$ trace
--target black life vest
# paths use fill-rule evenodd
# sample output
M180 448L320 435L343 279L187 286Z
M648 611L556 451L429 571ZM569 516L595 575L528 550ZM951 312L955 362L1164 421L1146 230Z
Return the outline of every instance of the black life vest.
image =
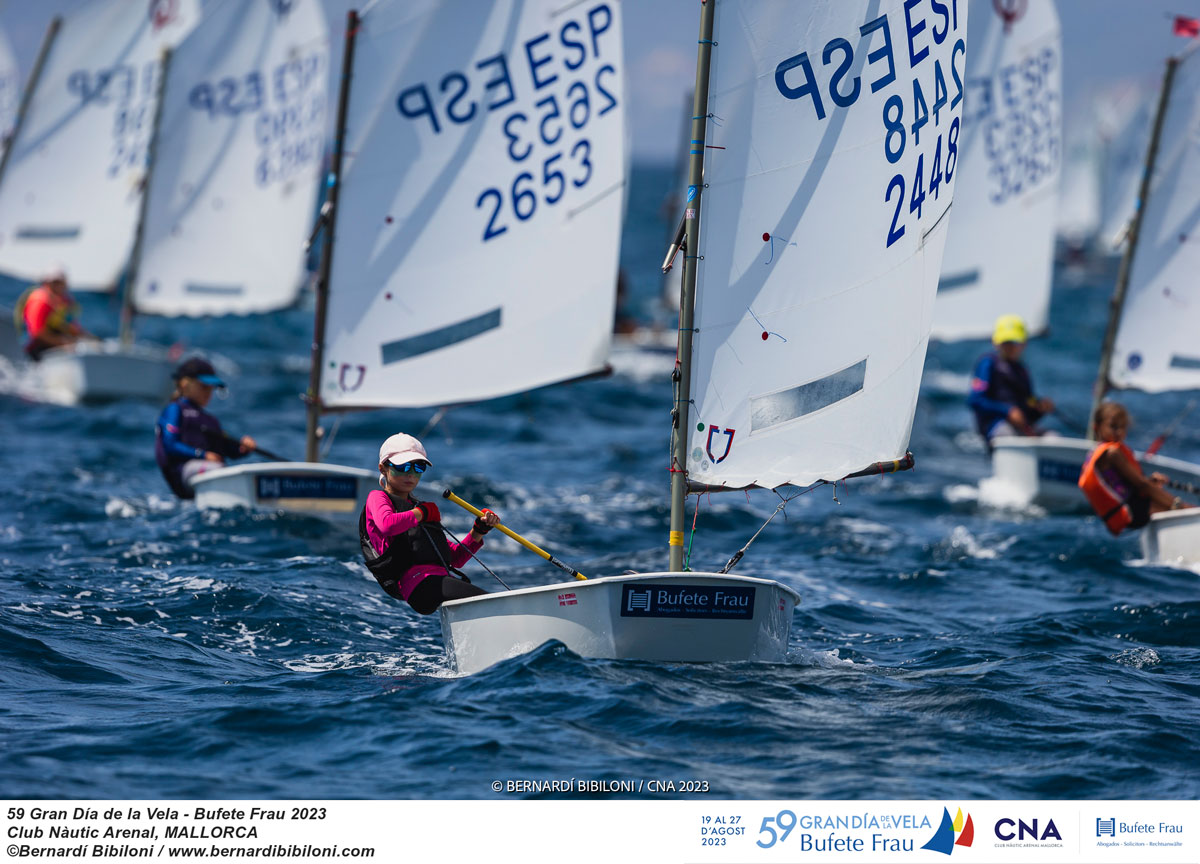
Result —
M403 600L399 585L403 575L415 565L439 565L463 579L463 574L449 565L452 553L440 523L428 523L423 521L405 533L391 537L388 547L382 555L376 552L370 541L366 525L367 516L365 505L359 519L360 546L366 566L389 596ZM407 502L397 498L384 490L396 511L411 509L417 502L410 498Z

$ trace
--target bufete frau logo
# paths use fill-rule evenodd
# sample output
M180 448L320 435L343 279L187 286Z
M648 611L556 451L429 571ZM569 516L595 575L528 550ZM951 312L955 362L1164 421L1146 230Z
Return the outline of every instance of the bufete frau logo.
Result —
M962 810L958 807L955 819L951 819L948 809L944 808L941 822L933 837L921 847L947 855L951 855L955 846L968 847L972 846L974 835L974 828L972 819L969 813L964 817Z

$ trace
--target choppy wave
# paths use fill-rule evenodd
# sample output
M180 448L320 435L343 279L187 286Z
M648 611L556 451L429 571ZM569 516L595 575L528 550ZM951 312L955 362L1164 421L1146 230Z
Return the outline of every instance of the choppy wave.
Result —
M585 660L555 642L464 678L445 659L437 615L422 619L383 594L359 561L354 530L307 518L228 511L204 513L170 497L153 461L154 405L55 406L2 395L0 461L0 705L6 758L0 761L0 790L6 797L71 798L274 797L481 798L496 777L681 777L709 780L712 798L1195 798L1200 747L1184 731L1200 723L1200 613L1194 572L1139 563L1136 539L1110 537L1097 520L997 505L979 490L988 462L962 403L961 380L986 343L931 345L932 377L916 409L915 472L818 489L794 500L755 542L735 572L779 579L801 593L785 663L683 664ZM614 376L448 411L425 437L438 467L422 482L497 510L512 527L590 576L661 567L665 563L671 356L636 354ZM296 309L271 320L140 321L144 339L203 346L236 364L229 398L215 407L228 429L283 454L301 451L311 310ZM1104 302L1089 306L1075 293L1052 309L1053 337L1031 344L1026 356L1041 388L1077 417L1087 412L1094 353L1104 327ZM690 549L695 568L720 567L762 525L779 500L767 493L703 496ZM371 467L385 435L425 428L433 412L349 414L330 434L335 461ZM514 588L556 581L557 570L495 534L481 557ZM1169 397L1128 399L1146 441L1177 412ZM658 287L656 250L625 262L634 295L649 305ZM660 231L635 188L630 231ZM85 297L88 324L115 329L115 310ZM1168 455L1200 458L1200 439L1180 431ZM455 532L466 532L471 518L446 506L445 522ZM500 588L486 572L475 569L478 584Z

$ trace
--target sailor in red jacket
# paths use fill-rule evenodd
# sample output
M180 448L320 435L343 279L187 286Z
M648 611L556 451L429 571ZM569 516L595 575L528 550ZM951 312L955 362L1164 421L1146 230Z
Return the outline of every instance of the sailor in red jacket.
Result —
M1098 516L1103 520L1111 533L1117 535L1129 528L1137 529L1145 526L1153 513L1188 507L1179 498L1171 496L1163 487L1169 479L1157 471L1146 478L1132 451L1124 442L1130 421L1128 412L1121 404L1106 401L1097 408L1095 416L1096 433L1100 443L1089 456L1082 470L1078 483Z
M56 266L49 271L41 283L28 291L18 303L18 310L23 319L27 336L27 341L24 349L28 356L38 361L46 350L72 345L84 338L95 338L78 323L79 306L68 290L65 270Z

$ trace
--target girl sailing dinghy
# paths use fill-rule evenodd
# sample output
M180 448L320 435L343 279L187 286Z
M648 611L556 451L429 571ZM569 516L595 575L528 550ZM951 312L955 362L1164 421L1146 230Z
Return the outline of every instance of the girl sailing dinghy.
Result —
M263 507L262 490L275 494L272 477L308 466L307 484L355 516L378 474L316 465L321 413L381 407L436 407L493 398L604 372L610 344L627 163L619 5L608 1L564 6L561 0L513 0L495 3L485 16L473 0L372 2L368 14L348 16L329 195L325 216L309 394L306 463L260 463L206 473L194 481L198 502L212 501L219 483L223 501ZM352 507L336 489L350 489L342 472L353 472L358 492ZM571 273L571 290L563 291L562 273Z
M1094 393L1093 410L1110 389L1137 389L1151 393L1200 388L1200 357L1194 337L1200 324L1200 313L1189 298L1196 293L1193 282L1200 263L1200 219L1194 205L1200 194L1200 160L1195 152L1194 131L1200 119L1200 106L1193 97L1200 85L1200 63L1194 46L1181 57L1168 60L1138 198L1142 202L1133 219L1114 294ZM1087 511L1087 503L1076 484L1093 440L1057 438L996 438L991 484L1015 504L1033 503L1053 511ZM1139 454L1145 472L1161 471L1174 483L1200 485L1200 465L1155 455ZM1158 524L1182 525L1190 520L1178 519L1161 520L1156 515L1142 533L1143 543L1158 545L1154 539Z
M967 21L965 4L922 4L865 0L798 7L794 4L708 0L702 6L686 212L686 239L673 436L669 569L490 594L447 603L440 608L447 650L459 672L471 673L555 638L580 655L676 661L783 660L797 592L774 579L684 570L685 492L803 485L901 466L916 404L957 166Z
M147 4L119 0L97 0L63 22L55 19L48 31L19 110L13 137L0 168L0 271L21 279L38 280L55 261L67 271L73 290L113 292L129 260L142 199L147 149L160 83L160 54L185 38L200 18L197 0ZM159 399L169 394L172 362L164 348L132 344L131 333L124 327L121 340L52 351L29 369L46 397L62 402L128 397Z

